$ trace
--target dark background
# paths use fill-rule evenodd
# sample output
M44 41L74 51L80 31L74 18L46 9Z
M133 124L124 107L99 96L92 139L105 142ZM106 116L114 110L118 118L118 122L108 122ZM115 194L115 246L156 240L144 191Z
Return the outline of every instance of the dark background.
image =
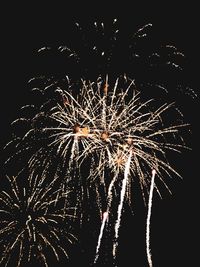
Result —
M37 67L34 61L34 51L43 46L48 45L61 44L70 38L70 25L75 21L83 21L89 23L97 18L105 21L117 17L125 27L136 29L149 22L153 24L154 30L161 40L172 42L186 55L185 73L190 86L199 94L199 64L200 60L199 49L199 17L195 6L174 5L160 6L156 5L142 6L130 5L118 7L115 14L115 5L112 10L99 1L96 5L84 5L76 4L62 6L49 4L45 5L13 6L1 7L1 61L0 122L1 170L3 174L3 147L9 139L11 121L15 119L18 109L28 101L27 82ZM183 106L186 116L192 126L191 144L193 150L179 159L178 167L183 175L183 180L176 180L171 185L172 195L167 194L162 200L156 198L153 204L151 227L151 247L155 267L174 266L198 266L198 258L199 224L198 220L199 202L198 194L199 174L199 133L198 129L199 119L199 98L195 100L185 96ZM120 232L119 259L118 267L125 266L146 266L146 259L144 243L144 214L136 210L134 217L128 212L123 218ZM84 232L81 250L75 248L68 266L90 266L91 256L91 233ZM107 266L111 266L108 261Z

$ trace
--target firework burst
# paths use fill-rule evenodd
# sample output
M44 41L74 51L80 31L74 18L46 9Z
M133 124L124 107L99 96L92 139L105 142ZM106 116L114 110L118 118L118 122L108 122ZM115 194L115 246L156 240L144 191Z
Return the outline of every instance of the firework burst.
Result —
M14 177L7 177L8 182L8 186L7 190L1 190L0 197L0 212L1 216L0 223L0 234L1 240L0 244L1 254L1 264L8 265L11 261L15 262L15 266L26 266L23 264L29 263L36 260L37 264L48 267L49 261L58 261L63 257L68 257L68 251L69 244L75 242L76 238L73 233L69 223L74 217L74 210L68 203L69 191L54 190L54 185L57 179L56 177L50 184L45 184L44 180L37 176L22 181L20 176ZM24 186L27 182L28 186Z
M72 172L75 162L79 169L83 162L89 159L91 160L91 166L89 178L93 180L99 179L101 183L106 184L105 169L109 169L113 173L123 173L130 150L133 153L130 168L133 175L139 177L142 190L148 185L145 174L149 174L152 169L156 170L158 176L162 180L162 172L169 174L169 172L179 174L168 163L165 156L167 150L172 150L178 152L185 147L184 143L179 134L180 129L189 125L187 124L174 122L170 122L170 126L165 127L164 116L173 110L174 103L169 104L165 103L153 110L153 105L155 105L155 100L151 99L144 102L141 101L140 93L137 90L134 81L126 78L117 79L112 88L108 83L108 75L105 80L100 77L96 82L81 81L80 85L79 92L74 92L70 85L66 84L66 89L55 87L55 93L59 93L60 97L60 103L58 103L45 112L42 105L40 112L33 117L30 124L31 128L21 137L21 141L24 146L18 153L32 149L35 143L32 141L36 140L41 146L31 157L29 161L29 165L31 169L35 169L39 161L40 166L45 166L55 153L57 158L61 158L64 166ZM24 120L22 117L16 121ZM41 126L37 126L42 121ZM177 143L177 138L179 138L179 143ZM169 138L171 142L167 142Z

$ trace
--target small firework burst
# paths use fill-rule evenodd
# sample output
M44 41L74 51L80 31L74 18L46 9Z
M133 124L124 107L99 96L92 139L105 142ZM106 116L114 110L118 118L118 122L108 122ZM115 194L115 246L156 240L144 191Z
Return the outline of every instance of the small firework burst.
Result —
M63 257L68 257L69 244L75 242L76 238L70 225L71 218L74 218L74 209L68 205L68 201L69 191L54 190L54 184L56 181L56 177L52 182L47 184L38 177L29 177L29 179L22 181L20 176L14 177L7 177L8 187L6 190L1 190L0 195L0 212L1 216L0 223L0 236L1 240L0 244L1 258L0 262L6 266L11 262L15 262L15 266L24 266L28 262L36 261L39 265L48 267L49 261L55 260L59 261Z

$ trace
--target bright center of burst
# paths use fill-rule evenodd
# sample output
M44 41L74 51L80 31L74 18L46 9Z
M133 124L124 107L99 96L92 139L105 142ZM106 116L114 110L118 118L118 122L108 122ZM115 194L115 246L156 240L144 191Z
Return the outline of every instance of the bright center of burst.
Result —
M85 126L87 127L80 127L79 125L75 125L73 129L74 133L78 136L88 137L88 136L90 132L90 131L89 127Z
M121 166L124 164L124 159L121 157L120 157L116 159L115 162L119 168Z
M102 132L101 137L102 140L104 141L108 141L109 137L109 133L107 132Z

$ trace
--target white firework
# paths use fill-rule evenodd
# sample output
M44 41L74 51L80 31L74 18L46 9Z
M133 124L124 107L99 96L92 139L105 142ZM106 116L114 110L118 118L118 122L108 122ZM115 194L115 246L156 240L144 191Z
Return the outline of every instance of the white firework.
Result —
M48 266L50 260L54 259L58 261L63 257L68 257L69 244L75 242L76 238L70 225L75 214L73 206L71 207L68 200L69 192L64 192L59 189L54 191L54 185L58 178L54 178L48 185L40 176L30 177L26 180L22 180L24 177L20 175L16 177L7 177L8 183L8 188L0 191L0 212L1 216L0 221L0 236L1 240L0 244L1 258L0 263L6 266L12 261L15 263L15 266L22 266L26 262L36 261L39 266ZM53 258L49 258L49 254L53 254Z

